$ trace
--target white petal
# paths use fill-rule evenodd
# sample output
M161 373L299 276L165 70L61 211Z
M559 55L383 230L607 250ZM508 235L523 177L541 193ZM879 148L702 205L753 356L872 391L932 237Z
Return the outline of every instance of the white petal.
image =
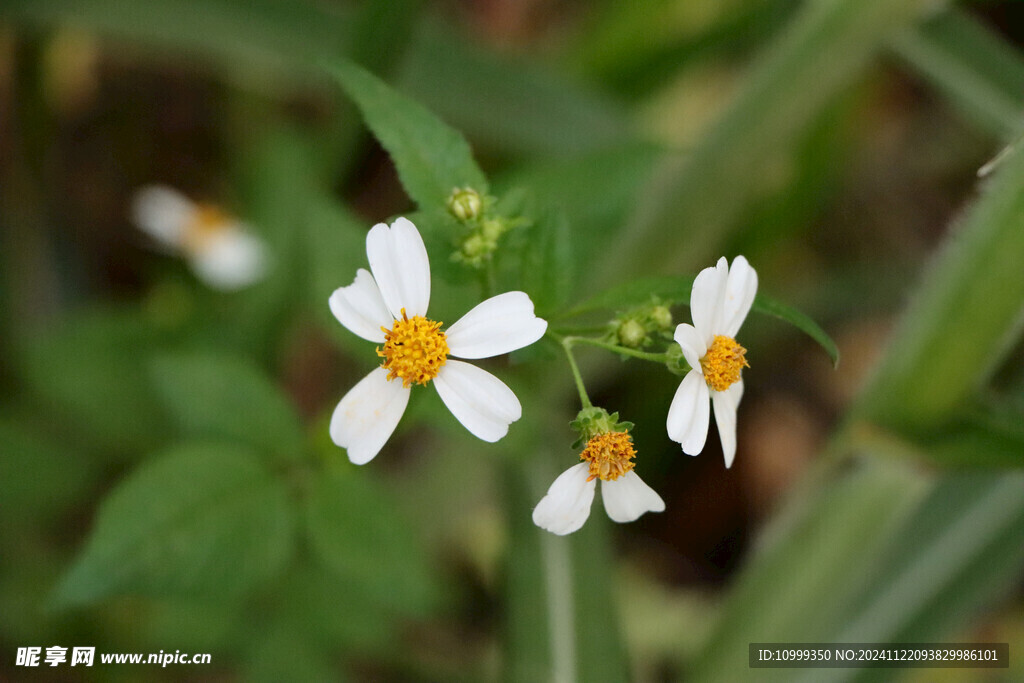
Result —
M721 334L721 317L728 275L728 267L726 259L722 257L716 266L707 268L701 271L695 279L691 293L690 306L694 325L704 342L706 347L710 347L715 334Z
M412 390L403 386L401 380L387 381L387 370L378 367L351 389L340 401L331 418L330 435L335 444L347 449L349 460L358 465L365 464L374 458L392 434L405 410Z
M736 429L738 405L743 392L743 384L741 380L722 392L711 391L711 398L714 408L715 418L722 445L726 468L731 467L736 451Z
M661 497L638 476L633 470L615 480L602 482L602 498L605 509L608 515L613 521L621 523L631 522L637 519L646 512L660 512L665 510L665 504Z
M750 309L756 294L758 283L757 274L742 255L735 258L729 270L724 303L724 308L722 320L722 334L735 338Z
M465 362L449 359L433 382L441 399L456 418L475 436L487 442L496 442L507 434L509 425L521 417L521 406L513 391L491 373Z
M709 390L702 374L699 370L691 370L683 379L671 403L667 419L667 427L669 438L681 444L683 451L692 456L700 453L706 441L710 418Z
M580 529L589 516L596 486L596 480L587 481L589 474L589 464L581 463L570 468L557 477L541 500L534 509L532 519L537 526L558 535L565 535Z
M329 300L330 309L339 322L347 329L360 337L369 341L380 343L386 341L382 327L390 329L394 321L383 301L378 287L371 274L366 269L359 269L352 285L335 290Z
M191 222L197 206L184 195L169 187L155 185L142 188L134 196L131 208L131 219L139 228L164 246L179 247L187 225Z
M469 311L445 332L451 355L462 358L473 359L493 357L530 345L540 339L547 329L547 322L535 316L533 303L525 292L514 291L498 295L484 301Z
M248 286L262 278L266 273L268 260L266 248L262 240L246 231L240 226L232 226L219 231L203 242L201 249L191 255L191 263L194 271L206 284L216 289L233 290Z
M707 347L703 339L694 326L684 323L677 326L674 336L675 340L681 347L685 358L693 370L698 370L701 368L699 360L707 353Z
M367 255L371 270L386 305L395 319L401 318L401 310L405 309L408 316L425 315L428 308L430 293L430 266L424 243L416 227L405 218L397 218L390 227L382 223L375 225L367 235Z

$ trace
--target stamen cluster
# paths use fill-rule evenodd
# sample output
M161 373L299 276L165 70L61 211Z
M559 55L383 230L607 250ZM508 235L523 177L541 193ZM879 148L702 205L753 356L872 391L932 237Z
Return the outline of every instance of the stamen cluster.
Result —
M182 238L182 242L186 249L194 253L201 251L207 241L227 227L231 220L228 214L214 204L198 203L192 218L185 227Z
M636 454L630 436L627 432L609 432L594 436L589 440L579 459L589 462L589 474L588 481L598 478L604 481L613 481L630 471L634 469L635 465L632 461Z
M742 368L749 366L745 358L746 349L739 344L735 339L722 335L715 335L713 343L704 357L700 360L705 380L709 386L716 391L724 391L740 379Z
M381 327L385 334L385 341L383 349L377 348L377 355L385 359L381 366L390 372L386 378L390 381L400 377L404 387L410 387L413 383L425 385L438 374L441 368L446 363L449 350L445 334L439 330L443 323L432 321L421 316L408 317L403 307L402 318L395 321L391 330Z

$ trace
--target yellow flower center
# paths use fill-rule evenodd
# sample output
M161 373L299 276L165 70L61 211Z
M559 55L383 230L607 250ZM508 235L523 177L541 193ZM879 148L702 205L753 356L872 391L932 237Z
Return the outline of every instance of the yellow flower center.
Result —
M587 482L599 477L603 481L613 481L635 468L635 463L631 462L636 454L632 444L630 435L626 432L611 432L594 436L588 442L580 456L581 460L589 461L589 475Z
M716 391L724 391L740 379L742 367L750 367L745 358L746 349L737 343L735 339L722 335L716 335L711 347L700 361L705 379L710 388Z
M214 204L199 203L191 219L184 229L182 237L182 245L186 251L194 254L203 251L210 239L225 230L231 221L231 217Z
M401 312L403 317L395 321L391 330L381 327L385 334L385 341L383 349L377 348L377 355L385 359L381 366L389 372L387 380L401 378L404 388L414 383L425 385L436 376L446 362L449 351L445 334L439 329L443 323L429 320L421 316L407 317L404 307Z

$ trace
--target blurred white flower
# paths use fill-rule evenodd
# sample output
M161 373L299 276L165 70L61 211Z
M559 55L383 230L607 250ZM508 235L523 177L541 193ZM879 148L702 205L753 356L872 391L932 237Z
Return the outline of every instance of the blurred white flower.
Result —
M736 452L736 413L744 388L741 373L743 367L749 367L745 358L746 350L734 339L752 305L757 289L757 274L742 255L734 259L731 270L724 256L715 266L704 269L695 279L691 293L690 306L694 325L682 324L677 326L674 337L691 368L681 383L672 401L667 418L667 432L672 440L680 443L683 451L691 455L699 454L705 445L710 421L709 399L713 406L727 468L731 466Z
M521 417L521 405L512 391L494 375L473 365L449 358L479 359L500 355L532 344L544 335L548 323L534 315L534 305L526 293L515 291L497 295L477 305L443 333L440 323L425 318L430 296L430 268L426 249L417 228L408 220L400 217L389 227L381 222L368 232L366 243L370 272L360 268L352 285L337 289L330 298L330 309L342 325L361 338L384 345L376 350L384 362L345 394L331 417L330 432L333 442L346 449L351 462L362 465L374 458L395 429L408 403L412 385L432 382L444 404L473 435L492 443L504 437L510 424Z
M664 500L633 471L635 452L628 432L610 432L592 436L580 456L585 462L574 465L557 477L533 511L533 520L536 525L558 535L565 535L580 529L589 516L598 478L602 481L602 499L606 513L613 521L621 523L634 521L647 512L662 512L665 508Z
M145 187L137 192L133 200L131 214L133 220L138 227L162 246L187 260L197 277L212 288L222 290L236 290L251 285L265 276L267 268L267 250L263 241L252 233L246 225L212 205L194 202L172 188L154 185Z

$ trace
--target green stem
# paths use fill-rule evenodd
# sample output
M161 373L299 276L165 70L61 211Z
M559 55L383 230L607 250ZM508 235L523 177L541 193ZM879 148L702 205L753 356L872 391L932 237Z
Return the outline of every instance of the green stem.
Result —
M663 364L669 361L668 355L664 353L654 353L641 351L618 345L592 338L586 337L566 336L563 343L573 344L580 343L592 346L636 358Z
M583 408L589 408L593 407L585 388L581 373L572 352L570 338L563 338L558 341L565 352L579 395L581 403Z

